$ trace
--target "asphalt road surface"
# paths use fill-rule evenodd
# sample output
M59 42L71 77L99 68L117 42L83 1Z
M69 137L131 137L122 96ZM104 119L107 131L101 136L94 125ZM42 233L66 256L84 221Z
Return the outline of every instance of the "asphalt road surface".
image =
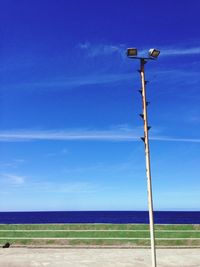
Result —
M2 248L0 251L0 266L3 267L52 267L90 267L130 267L151 267L151 261L150 250L146 249L40 249L18 248ZM200 267L200 249L157 249L157 267Z

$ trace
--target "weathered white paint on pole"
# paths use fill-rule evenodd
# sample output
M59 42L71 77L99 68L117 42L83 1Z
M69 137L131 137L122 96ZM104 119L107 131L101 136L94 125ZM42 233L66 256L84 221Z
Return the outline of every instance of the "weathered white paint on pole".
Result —
M145 70L144 66L146 62L145 59L140 59L141 64L140 75L141 73L142 91L143 112L144 128L144 140L145 148L146 168L147 182L148 196L149 216L150 232L151 246L152 266L152 267L156 267L157 266L156 261L156 257L155 238L154 223L153 210L153 206L152 187L151 176L150 155L149 141L148 132L148 119L147 108L146 91Z

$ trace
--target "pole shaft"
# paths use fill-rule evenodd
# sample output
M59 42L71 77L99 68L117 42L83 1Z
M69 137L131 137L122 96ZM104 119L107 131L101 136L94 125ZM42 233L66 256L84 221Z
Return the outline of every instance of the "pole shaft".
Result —
M146 168L147 182L148 196L149 216L150 230L151 246L152 266L152 267L156 267L156 258L155 239L154 223L153 210L153 206L152 187L151 175L150 156L149 140L148 131L148 117L147 110L146 89L145 74L145 70L144 66L146 62L145 62L144 58L140 60L141 66L141 70L140 70L142 86L142 99L143 105L144 125L144 138L145 148Z

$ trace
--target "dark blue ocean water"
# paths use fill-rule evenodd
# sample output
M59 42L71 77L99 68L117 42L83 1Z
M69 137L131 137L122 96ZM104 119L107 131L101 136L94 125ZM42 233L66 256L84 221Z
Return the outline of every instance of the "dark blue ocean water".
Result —
M149 223L148 215L148 211L53 211L47 212L0 212L0 224L26 224L65 223L111 223L115 224L130 223ZM200 212L176 211L154 211L154 217L155 223L160 224L200 224Z

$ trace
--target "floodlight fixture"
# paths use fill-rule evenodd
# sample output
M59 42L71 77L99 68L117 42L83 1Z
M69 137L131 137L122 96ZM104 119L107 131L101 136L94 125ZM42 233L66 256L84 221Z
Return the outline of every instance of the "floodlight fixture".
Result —
M136 57L137 55L137 48L128 48L127 51L127 56L130 57Z
M154 48L153 48L149 50L149 56L155 58L157 58L159 56L160 52L160 51Z

